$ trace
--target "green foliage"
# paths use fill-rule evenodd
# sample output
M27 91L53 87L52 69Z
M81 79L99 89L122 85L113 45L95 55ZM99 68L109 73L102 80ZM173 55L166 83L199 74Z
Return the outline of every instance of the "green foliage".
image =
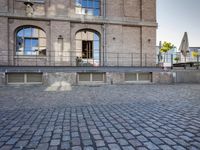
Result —
M165 53L172 49L173 47L174 49L174 45L172 43L168 42L165 41L162 46L160 50L160 52Z
M179 57L175 57L174 59L177 63L180 59Z

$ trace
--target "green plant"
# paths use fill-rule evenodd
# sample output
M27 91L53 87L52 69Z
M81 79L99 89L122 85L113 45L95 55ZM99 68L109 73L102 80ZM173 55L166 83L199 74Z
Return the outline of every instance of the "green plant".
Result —
M177 64L180 59L179 57L175 57L174 59L176 62Z
M164 63L165 61L165 56L168 51L174 48L174 45L172 43L168 42L165 41L162 45L161 50L160 48L160 52L164 53Z

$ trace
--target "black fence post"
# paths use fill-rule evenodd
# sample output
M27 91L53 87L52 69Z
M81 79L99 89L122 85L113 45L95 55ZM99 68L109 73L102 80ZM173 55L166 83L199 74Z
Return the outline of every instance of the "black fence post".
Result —
M174 57L173 59L173 54L171 54L171 69L173 69L173 61Z
M200 55L197 55L197 71L199 68L199 59Z

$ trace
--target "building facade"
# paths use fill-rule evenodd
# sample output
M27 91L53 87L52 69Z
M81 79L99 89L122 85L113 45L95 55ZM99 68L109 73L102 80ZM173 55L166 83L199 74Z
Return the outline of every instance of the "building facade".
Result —
M156 62L156 31L157 27L156 18L156 0L72 0L0 0L0 65L3 66L89 66L155 66Z

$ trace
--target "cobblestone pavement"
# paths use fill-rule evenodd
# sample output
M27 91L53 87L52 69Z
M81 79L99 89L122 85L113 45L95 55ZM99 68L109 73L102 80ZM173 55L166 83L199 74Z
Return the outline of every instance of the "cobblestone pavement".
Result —
M86 86L72 87L67 91L61 91L47 92L46 87L38 86L0 87L0 150L26 150L31 149L46 150L63 149L76 150L147 150L145 149L154 150L160 149L171 150L169 149L180 150L184 149L193 150L200 150L200 85L196 84L181 84L177 85L136 85L100 86L92 87Z

